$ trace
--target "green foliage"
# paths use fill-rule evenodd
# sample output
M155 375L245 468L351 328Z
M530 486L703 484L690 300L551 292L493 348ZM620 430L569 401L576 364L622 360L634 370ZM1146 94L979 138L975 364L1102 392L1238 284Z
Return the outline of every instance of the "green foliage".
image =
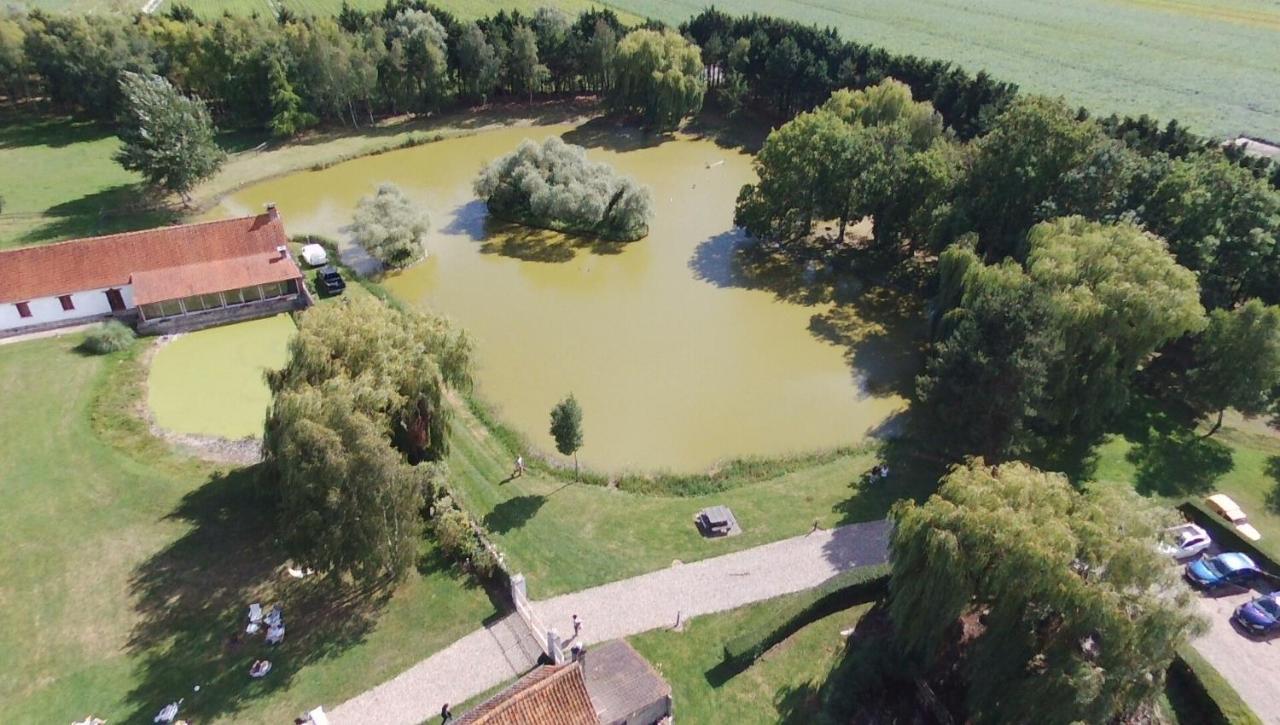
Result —
M495 49L488 41L483 31L474 22L464 25L458 43L458 75L462 93L465 97L484 102L497 86L502 65Z
M86 335L81 347L88 352L99 355L103 355L127 349L132 346L136 338L134 331L126 325L116 320L111 320Z
M645 123L658 130L674 129L686 117L697 113L701 107L705 90L705 78L699 48L674 31L640 29L628 33L618 44L613 62L613 86L607 98L610 107L616 111L641 115Z
M909 87L890 78L877 85L860 91L838 91L817 111L802 114L770 134L754 163L760 182L744 186L737 201L734 220L758 238L788 241L810 236L815 222L839 219L835 244L842 244L847 224L868 215L874 217L877 241L899 241L904 233L928 233L916 227L933 225L926 209L947 208L939 197L953 186L959 165L954 153L930 150L943 138L942 120L929 103L913 101Z
M942 449L954 455L979 454L998 461L1036 449L1043 435L1072 440L1087 440L1127 404L1132 375L1161 345L1204 326L1194 274L1176 263L1161 241L1130 224L1104 224L1073 217L1041 223L1029 233L1026 269L1011 260L984 266L971 251L950 249L942 256L935 341L917 387L924 409L924 425Z
M965 644L969 712L976 722L1105 722L1133 711L1157 695L1176 649L1204 627L1194 612L1190 591L1178 584L1176 568L1168 566L1154 546L1158 531L1169 522L1170 513L1119 486L1098 486L1078 493L1062 475L1043 473L1019 462L990 467L979 459L951 469L938 492L923 505L903 501L895 506L889 610L898 640L925 666L931 665L948 644L958 618L982 614L982 627L974 640Z
M294 91L288 80L282 63L278 59L271 62L268 79L272 114L269 126L273 135L280 138L290 138L302 130L315 124L318 119L312 114L306 112L302 107L302 100Z
M404 83L403 93L407 96L405 106L416 112L426 112L438 109L445 99L448 91L448 66L446 42L447 32L438 20L428 10L404 9L397 14L388 34L394 44L398 44L403 54Z
M754 622L752 629L740 633L724 644L724 659L738 668L745 668L774 646L811 623L833 613L882 596L888 585L890 568L888 564L856 568L834 576L819 586L787 599L768 619Z
M1191 646L1180 647L1169 671L1169 679L1178 681L1199 706L1200 712L1208 716L1208 725L1263 725L1261 721L1220 673Z
M213 174L225 159L225 154L214 141L214 126L202 101L184 96L162 77L123 72L120 81L121 90L126 100L119 133L122 145L115 158L125 169L139 172L151 185L186 197L195 184Z
M1251 300L1233 310L1214 310L1209 317L1208 326L1195 342L1196 363L1190 374L1191 397L1203 410L1220 413L1212 434L1221 424L1221 412L1229 407L1249 416L1264 414L1272 407L1280 380L1280 307L1265 305L1258 300Z
M577 458L576 454L583 442L582 419L582 411L574 396L570 394L556 405L551 412L551 419L550 432L555 442L557 450L563 455L575 455L575 470L577 470Z
M492 579L499 570L499 562L485 544L483 527L457 506L452 497L444 495L433 503L433 513L430 523L434 537L446 554L452 559L481 578L487 580Z
M362 198L357 206L350 229L355 239L374 257L390 268L402 268L421 260L426 254L422 239L430 227L430 220L425 210L418 207L393 183L381 183L374 195Z
M1269 304L1280 303L1280 287L1275 282L1280 276L1280 194L1264 180L1215 153L1201 153L1174 161L1141 207L1140 216L1149 229L1169 240L1171 249L1183 265L1201 273L1205 304L1211 308L1230 307L1254 296Z
M589 162L582 147L567 144L557 137L550 137L541 144L526 140L512 153L496 159L484 168L474 182L475 193L485 201L490 213L500 218L540 227L596 235L605 239L629 241L644 237L648 232L648 223L652 216L652 195L648 188L618 174L605 164Z
M420 461L440 461L448 450L449 407L442 398L444 385L469 385L470 343L440 319L393 310L370 298L360 297L314 308L301 317L285 368L267 373L274 399L265 426L263 480L279 501L278 517L281 537L291 555L313 567L367 581L404 575L414 560L422 527L420 509L442 487L443 469Z
M982 241L987 259L998 259L1008 256L1022 257L1025 252L1024 237L1033 225L1057 214L1053 202L1062 191L1070 174L1108 142L1100 127L1092 121L1078 122L1075 112L1059 99L1031 96L1017 99L996 120L991 132L974 142L975 155L961 189L959 199L968 222Z
M520 24L514 28L509 46L506 62L508 84L513 92L527 94L531 101L534 92L547 80L549 73L548 67L540 62L536 35L533 30L526 25Z

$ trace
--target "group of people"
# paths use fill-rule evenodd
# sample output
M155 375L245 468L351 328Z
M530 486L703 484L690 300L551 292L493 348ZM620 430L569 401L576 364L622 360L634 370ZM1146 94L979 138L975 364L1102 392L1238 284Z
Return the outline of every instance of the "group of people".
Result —
M872 468L868 474L868 482L874 482L878 480L882 480L887 478L889 474L889 469L888 465L878 464Z

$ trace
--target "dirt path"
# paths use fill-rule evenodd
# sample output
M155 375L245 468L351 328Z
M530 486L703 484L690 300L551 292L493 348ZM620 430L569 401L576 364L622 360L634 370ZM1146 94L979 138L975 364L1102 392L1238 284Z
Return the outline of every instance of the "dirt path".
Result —
M840 572L888 561L889 522L877 520L809 534L690 564L680 564L651 573L531 604L540 618L567 638L572 636L571 616L578 613L584 624L579 641L591 643L676 625L679 619L726 610L817 586ZM518 635L489 626L468 635L387 682L337 706L330 714L330 722L366 725L407 725L423 722L437 714L444 703L458 704L522 673L513 666L521 661L512 657Z

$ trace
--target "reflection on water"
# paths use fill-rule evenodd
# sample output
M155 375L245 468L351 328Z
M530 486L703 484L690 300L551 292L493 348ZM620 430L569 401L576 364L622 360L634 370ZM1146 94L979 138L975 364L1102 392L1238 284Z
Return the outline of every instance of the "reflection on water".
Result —
M743 265L742 235L732 227L732 209L739 187L752 178L749 156L703 140L679 139L648 147L628 137L612 139L597 126L585 133L567 125L502 130L416 147L266 182L229 197L216 214L247 213L277 202L291 232L340 236L358 199L390 180L428 209L433 222L426 261L385 281L399 298L445 313L470 331L478 343L480 393L543 450L554 451L548 430L550 408L571 391L584 407L583 463L599 468L703 469L726 457L775 454L854 443L904 404L897 395L916 364L897 303L857 294L843 307L813 302L769 270L766 258ZM591 145L589 156L653 186L656 212L649 238L626 245L608 244L490 221L471 191L471 181L484 162L511 150L526 136L536 140L558 133Z

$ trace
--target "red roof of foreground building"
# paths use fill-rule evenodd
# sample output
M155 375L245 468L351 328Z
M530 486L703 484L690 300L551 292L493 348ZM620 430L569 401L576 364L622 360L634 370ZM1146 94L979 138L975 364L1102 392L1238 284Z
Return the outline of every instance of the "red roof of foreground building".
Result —
M581 665L577 662L558 666L540 666L497 695L466 713L456 721L458 725L598 725L599 721L587 689Z
M295 261L276 252L276 248L288 242L280 217L266 213L255 216L161 228L75 240L0 252L0 303L16 302L88 290L135 285L135 304L140 304L302 277Z

